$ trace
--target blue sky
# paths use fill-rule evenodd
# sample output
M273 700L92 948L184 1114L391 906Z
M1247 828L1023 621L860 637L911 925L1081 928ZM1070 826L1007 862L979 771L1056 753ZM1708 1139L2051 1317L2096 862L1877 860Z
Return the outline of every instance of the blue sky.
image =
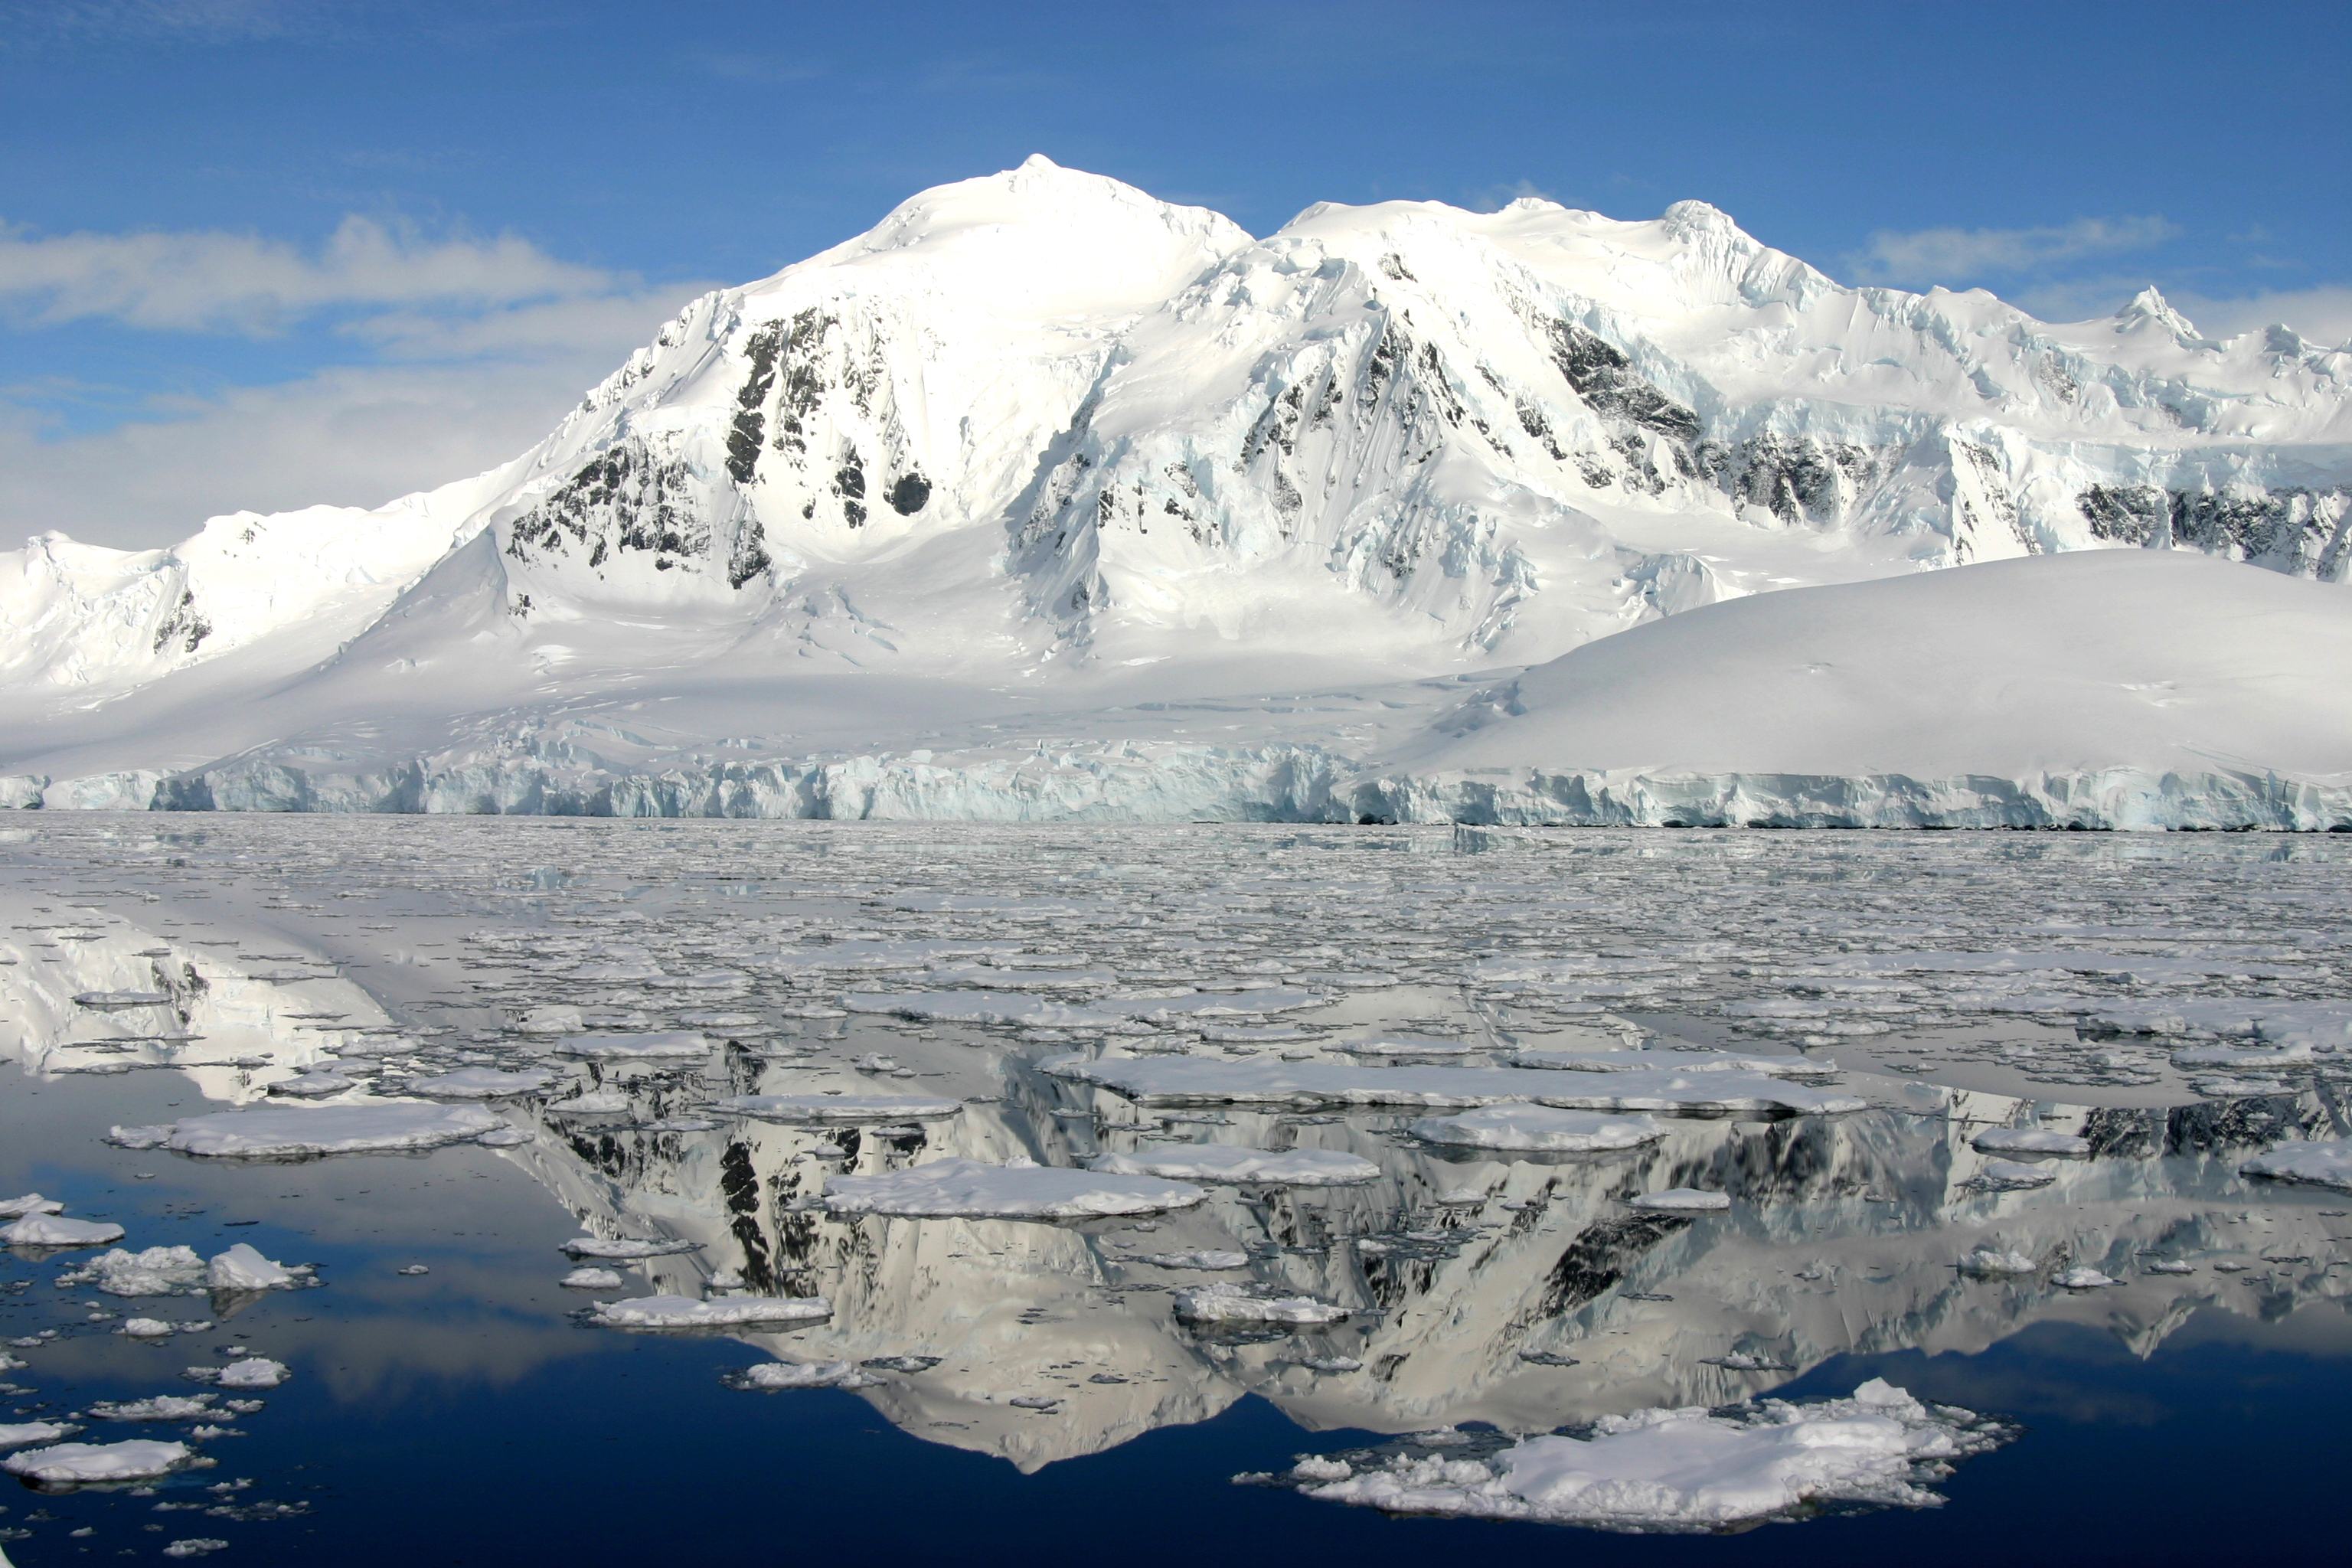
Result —
M1513 4L954 5L320 4L306 0L0 0L0 540L54 526L97 542L147 546L180 538L217 510L364 503L478 470L525 447L688 295L760 276L864 229L918 188L1013 165L1031 152L1220 210L1262 235L1310 202L1416 197L1487 207L1526 193L1633 218L1695 195L1844 281L1988 288L2053 320L2105 313L2152 281L2210 332L2285 320L2318 341L2352 338L2351 8L2339 5Z

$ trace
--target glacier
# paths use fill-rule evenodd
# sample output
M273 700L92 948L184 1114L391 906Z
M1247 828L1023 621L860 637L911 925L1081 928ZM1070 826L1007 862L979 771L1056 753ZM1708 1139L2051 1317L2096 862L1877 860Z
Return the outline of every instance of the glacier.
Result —
M2352 724L2326 673L2345 667L2352 526L2352 349L2309 344L2285 327L2210 340L2150 289L2104 320L2044 324L1985 292L1846 288L1696 201L1632 222L1528 198L1485 215L1421 201L1309 207L1271 237L1042 159L915 195L863 237L684 309L534 448L495 470L380 506L217 517L173 550L115 552L48 532L0 557L0 805L7 807L1084 821L1182 819L1726 826L2334 828L2352 826Z

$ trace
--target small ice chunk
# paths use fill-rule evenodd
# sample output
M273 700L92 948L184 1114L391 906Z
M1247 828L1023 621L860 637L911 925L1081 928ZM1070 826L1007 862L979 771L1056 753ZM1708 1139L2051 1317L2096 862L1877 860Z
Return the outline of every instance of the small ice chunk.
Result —
M1962 1273L1986 1278L2029 1275L2037 1271L2039 1265L2029 1256L2014 1251L2004 1251L1980 1246L1962 1258L1957 1266Z
M1054 1410L1064 1402L1057 1396L1034 1395L1022 1395L1009 1400L1007 1404L1015 1408L1043 1412Z
M1351 1465L1344 1459L1317 1456L1300 1456L1289 1472L1290 1478L1304 1482L1325 1483L1347 1479L1353 1473Z
M2168 1275L2185 1275L2193 1273L2194 1266L2187 1262L2179 1260L2161 1260L2147 1265L2147 1272Z
M184 1443L142 1440L100 1445L68 1443L18 1453L0 1461L0 1470L43 1486L58 1487L153 1479L184 1468L195 1458L193 1450Z
M277 1387L290 1376L290 1370L281 1363L265 1357L248 1357L233 1363L222 1368L215 1381L219 1387L233 1389L266 1389Z
M537 1068L511 1072L479 1067L467 1067L444 1075L410 1083L407 1091L430 1098L463 1100L486 1100L540 1093L550 1088L555 1078L551 1071Z
M738 1387L760 1391L818 1388L853 1389L872 1386L879 1381L847 1361L800 1363L780 1362L754 1364L730 1380Z
M547 1109L553 1111L584 1114L603 1114L629 1112L633 1108L627 1094L613 1089L599 1089L584 1092L566 1100L551 1103Z
M299 1099L323 1099L357 1088L358 1080L347 1076L320 1069L312 1069L268 1085L268 1092L274 1097Z
M402 1276L413 1277L428 1275L430 1271L427 1266L420 1264L413 1264L396 1268L395 1273Z
M162 1549L162 1554L171 1558L181 1559L204 1555L226 1549L229 1543L225 1538L198 1538L176 1539Z
M210 1259L206 1267L206 1283L211 1289L253 1291L296 1289L306 1281L293 1270L269 1259L250 1245L239 1242Z
M2120 1282L2094 1268L2085 1267L2075 1267L2054 1276L2053 1283L2071 1290L2082 1290L2114 1286Z
M1600 1418L1588 1438L1552 1435L1528 1437L1487 1460L1407 1451L1338 1480L1303 1482L1305 1495L1402 1513L1531 1521L1632 1531L1709 1531L1769 1519L1797 1517L1828 1501L1927 1508L1940 1500L1922 1484L1943 1476L1954 1461L1990 1450L2015 1434L1960 1410L1925 1405L1874 1379L1847 1398L1801 1405L1772 1400L1719 1414L1698 1408L1646 1410Z
M1247 1268L1250 1260L1246 1254L1231 1250L1205 1249L1193 1251L1157 1253L1139 1256L1133 1261L1161 1268L1175 1269L1225 1270Z
M708 1037L695 1031L654 1031L627 1033L593 1033L566 1037L554 1047L559 1053L591 1060L614 1059L698 1060L707 1058L712 1047Z
M35 1214L52 1215L61 1213L65 1205L61 1203L47 1199L38 1193L31 1193L11 1199L0 1200L0 1218L14 1219Z
M1796 1055L1748 1055L1722 1052L1664 1050L1629 1051L1517 1052L1509 1058L1515 1067L1603 1072L1661 1071L1675 1073L1730 1072L1793 1079L1819 1079L1838 1077L1841 1070L1835 1064Z
M1173 1298L1174 1313L1181 1321L1198 1323L1250 1322L1308 1325L1338 1322L1350 1316L1350 1310L1306 1296L1262 1296L1237 1283L1219 1282L1178 1291Z
M121 1239L125 1233L119 1224L67 1219L50 1214L29 1214L0 1228L0 1244L21 1247L73 1247L101 1246Z
M959 1114L962 1108L960 1100L908 1096L796 1093L728 1097L712 1102L711 1109L761 1120L795 1123L835 1124L901 1121L936 1119Z
M1087 1162L1088 1170L1116 1174L1144 1175L1220 1184L1310 1186L1363 1184L1379 1178L1380 1167L1370 1160L1342 1152L1302 1148L1281 1152L1219 1145L1177 1144L1130 1153L1104 1153Z
M1981 1152L2000 1154L2017 1153L2065 1156L2085 1156L2091 1152L2091 1143L2082 1137L2034 1128L1999 1128L1981 1131L1971 1140L1972 1147Z
M1865 1109L1864 1100L1755 1074L1658 1069L1595 1075L1519 1068L1390 1067L1285 1061L1261 1057L1233 1060L1185 1056L1095 1058L1075 1053L1044 1059L1037 1067L1047 1075L1098 1085L1145 1105L1218 1102L1295 1107L1398 1105L1436 1110L1465 1109L1507 1101L1528 1101L1583 1110L1836 1114Z
M1976 1177L1976 1184L1990 1190L2027 1190L2053 1184L2056 1180L2056 1172L2034 1164L1995 1159L1987 1161Z
M587 1258L630 1260L690 1252L700 1249L702 1243L681 1239L642 1240L623 1238L614 1239L583 1237L564 1243L560 1249L576 1259Z
M75 1424L44 1421L16 1424L0 1424L0 1448L14 1448L37 1444L51 1443L83 1429Z
M568 1272L559 1282L564 1289L608 1290L621 1289L625 1283L625 1278L618 1270L594 1267L583 1267Z
M158 1339L169 1337L176 1331L175 1325L170 1321L142 1317L135 1317L126 1321L119 1331L125 1336L144 1339Z
M1331 1373L1345 1373L1361 1370L1364 1364L1360 1360L1344 1355L1329 1356L1303 1355L1293 1358L1293 1364L1316 1372Z
M1372 1057L1425 1057L1471 1054L1481 1047L1461 1039L1437 1037L1391 1036L1367 1039L1333 1041L1333 1048L1352 1055Z
M1508 1101L1441 1117L1418 1119L1408 1124L1408 1132L1424 1142L1515 1152L1575 1152L1612 1151L1635 1147L1663 1139L1665 1131L1647 1116L1624 1116Z
M581 1009L572 1006L543 1005L530 1008L523 1012L515 1025L517 1031L528 1036L558 1036L581 1033L585 1027Z
M1673 1188L1639 1195L1628 1200L1629 1206L1646 1212L1675 1214L1691 1214L1723 1211L1731 1208L1731 1200L1727 1194L1688 1188Z
M394 1102L312 1108L270 1108L191 1118L160 1127L112 1129L109 1141L131 1148L164 1147L205 1158L290 1159L336 1154L423 1151L476 1140L507 1124L485 1108Z
M94 1257L80 1268L58 1275L58 1285L90 1284L104 1293L129 1298L180 1294L201 1287L205 1279L205 1262L192 1248L183 1246L149 1247L137 1253L117 1248Z
M1146 1176L1124 1176L1027 1164L993 1165L968 1159L950 1158L897 1172L868 1175L835 1175L826 1179L823 1203L833 1213L932 1217L955 1216L1043 1220L1156 1213L1200 1204L1207 1194L1200 1187Z
M95 1401L87 1406L87 1413L96 1418L111 1421L183 1421L207 1420L220 1413L214 1408L219 1395L208 1393L193 1395L161 1394L133 1401Z
M2339 1140L2286 1142L2242 1163L2237 1169L2241 1175L2352 1190L2352 1141Z
M824 1298L730 1297L706 1300L669 1294L594 1304L592 1321L605 1326L654 1330L673 1330L741 1326L817 1320L831 1316L831 1304Z

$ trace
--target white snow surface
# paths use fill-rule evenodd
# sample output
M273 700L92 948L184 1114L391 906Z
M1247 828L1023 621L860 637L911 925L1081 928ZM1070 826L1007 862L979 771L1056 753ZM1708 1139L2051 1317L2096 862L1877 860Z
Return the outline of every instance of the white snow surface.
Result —
M823 1202L830 1212L920 1217L957 1216L1024 1220L1051 1220L1155 1213L1192 1206L1207 1196L1201 1187L1144 1175L1119 1175L1029 1164L991 1164L965 1158L949 1158L899 1171L869 1175L835 1175L825 1181Z
M1935 1468L1992 1447L2000 1438L1977 1426L1969 1413L1931 1408L1874 1378L1848 1398L1800 1405L1770 1399L1730 1415L1698 1408L1653 1409L1601 1418L1588 1437L1529 1436L1487 1460L1401 1454L1380 1468L1304 1486L1307 1495L1392 1512L1517 1520L1636 1531L1709 1531L1793 1514L1810 1504L1835 1501L1924 1507L1941 1501L1920 1484Z
M2285 1142L2239 1164L2239 1173L2281 1181L2352 1190L2352 1140Z
M1374 1162L1344 1152L1307 1149L1278 1151L1203 1144L1155 1145L1134 1152L1100 1154L1087 1162L1089 1170L1111 1174L1156 1176L1178 1181L1304 1186L1352 1184L1376 1180L1381 1173Z
M1099 819L1248 817L2309 826L2349 819L2344 579L2352 563L2352 355L2274 328L2210 340L2148 290L2107 319L2053 326L1984 294L1844 288L1696 201L1632 222L1528 199L1489 215L1424 202L1313 206L1271 237L1036 157L1016 169L917 194L867 235L684 309L533 448L495 470L381 506L215 517L173 550L120 552L49 533L0 557L0 800L41 806ZM723 988L619 962L604 977Z
M282 1159L339 1154L423 1151L474 1140L508 1127L502 1120L480 1106L392 1103L311 1108L267 1108L191 1118L161 1126L111 1129L110 1141L132 1149L163 1148L204 1157Z
M1412 1136L1433 1142L1507 1152L1583 1152L1630 1149L1663 1139L1664 1131L1647 1116L1622 1116L1507 1101L1441 1117L1417 1119L1407 1125Z

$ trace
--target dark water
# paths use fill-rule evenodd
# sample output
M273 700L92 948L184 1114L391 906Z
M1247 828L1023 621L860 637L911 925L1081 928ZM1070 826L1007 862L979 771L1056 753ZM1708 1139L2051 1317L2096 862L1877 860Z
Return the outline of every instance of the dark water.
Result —
M992 1563L1071 1554L1148 1563L1299 1561L1418 1551L1508 1561L1755 1562L1864 1552L1906 1562L2230 1562L2326 1550L2348 1382L2344 1194L2246 1180L2236 1164L2280 1140L2342 1135L2333 1051L2262 1068L2261 1093L2198 1092L2170 1051L2231 1037L2123 1035L2096 1012L2254 997L2322 1024L2345 976L2343 854L2324 842L1943 836L1425 835L1207 828L1176 831L49 817L0 843L2 1031L23 1068L0 1081L0 1197L33 1190L127 1228L126 1247L252 1246L328 1282L240 1303L53 1286L89 1252L1 1254L0 1336L60 1335L22 1349L0 1423L173 1392L233 1344L287 1363L291 1378L152 1489L11 1490L0 1525L26 1566L222 1540L226 1559L467 1563L669 1554L919 1553ZM1125 1035L808 1015L872 989L929 995L973 988L972 943L1024 975L1102 976L996 988L1082 1004L1220 983L1311 990L1339 999L1224 1027L1297 1026L1303 1039L1189 1042L1190 1052L1349 1060L1335 1046L1402 1029L1470 1045L1473 1067L1526 1049L1716 1045L1838 1060L1860 1111L1662 1118L1663 1142L1601 1161L1446 1152L1402 1131L1412 1112L1143 1106L1037 1071L1055 1053L1171 1044L1172 1025ZM1932 1481L1942 1508L1841 1508L1729 1533L1647 1536L1523 1522L1397 1518L1231 1478L1445 1426L1536 1433L1640 1408L1848 1395L1868 1377L2020 1424L2016 1438ZM1342 1189L1215 1188L1200 1206L1139 1224L844 1218L808 1206L826 1176L1020 1153L1049 1165L1190 1142L1352 1151L1381 1166L1376 1182ZM289 1163L211 1160L105 1143L107 1129L226 1111L300 1068L343 1061L395 1100L402 1072L552 1064L564 1082L496 1108L529 1142ZM1237 1278L1354 1308L1347 1324L1248 1339L1175 1324L1166 1290L1212 1277L1148 1269L1133 1253L1219 1247L1253 1255ZM579 1321L588 1300L707 1290L728 1269L757 1289L831 1299L823 1325L722 1336L625 1334ZM696 1112L724 1095L826 1087L968 1100L917 1142L824 1132ZM643 1013L648 1029L721 1013L709 1058L685 1066L582 1068L511 1026L534 1006ZM1979 1191L1971 1133L2002 1124L2087 1132L2097 1148L2032 1191ZM750 1364L939 1355L867 1389L746 1393L721 1381ZM620 1291L564 1290L562 1243L583 1233L702 1244L631 1268ZM1675 1184L1728 1192L1727 1215L1628 1227L1624 1198ZM918 966L850 973L810 960L871 942L932 942ZM2054 952L2077 967L1904 968L1905 955ZM2028 1253L2034 1275L1972 1281L1951 1266L1979 1245ZM213 1329L148 1345L114 1331L134 1314L195 1321L227 1305ZM74 994L153 988L172 998L143 1010L78 1007ZM89 1423L78 1441L184 1435L185 1423ZM583 1088L620 1091L625 1112L551 1110ZM1731 1350L1791 1369L1744 1373L1708 1362ZM2119 1281L2083 1291L2053 1281L2076 1265ZM1360 1359L1360 1372L1308 1372L1307 1354ZM856 1069L878 1050L913 1076ZM581 979L595 963L650 975Z

